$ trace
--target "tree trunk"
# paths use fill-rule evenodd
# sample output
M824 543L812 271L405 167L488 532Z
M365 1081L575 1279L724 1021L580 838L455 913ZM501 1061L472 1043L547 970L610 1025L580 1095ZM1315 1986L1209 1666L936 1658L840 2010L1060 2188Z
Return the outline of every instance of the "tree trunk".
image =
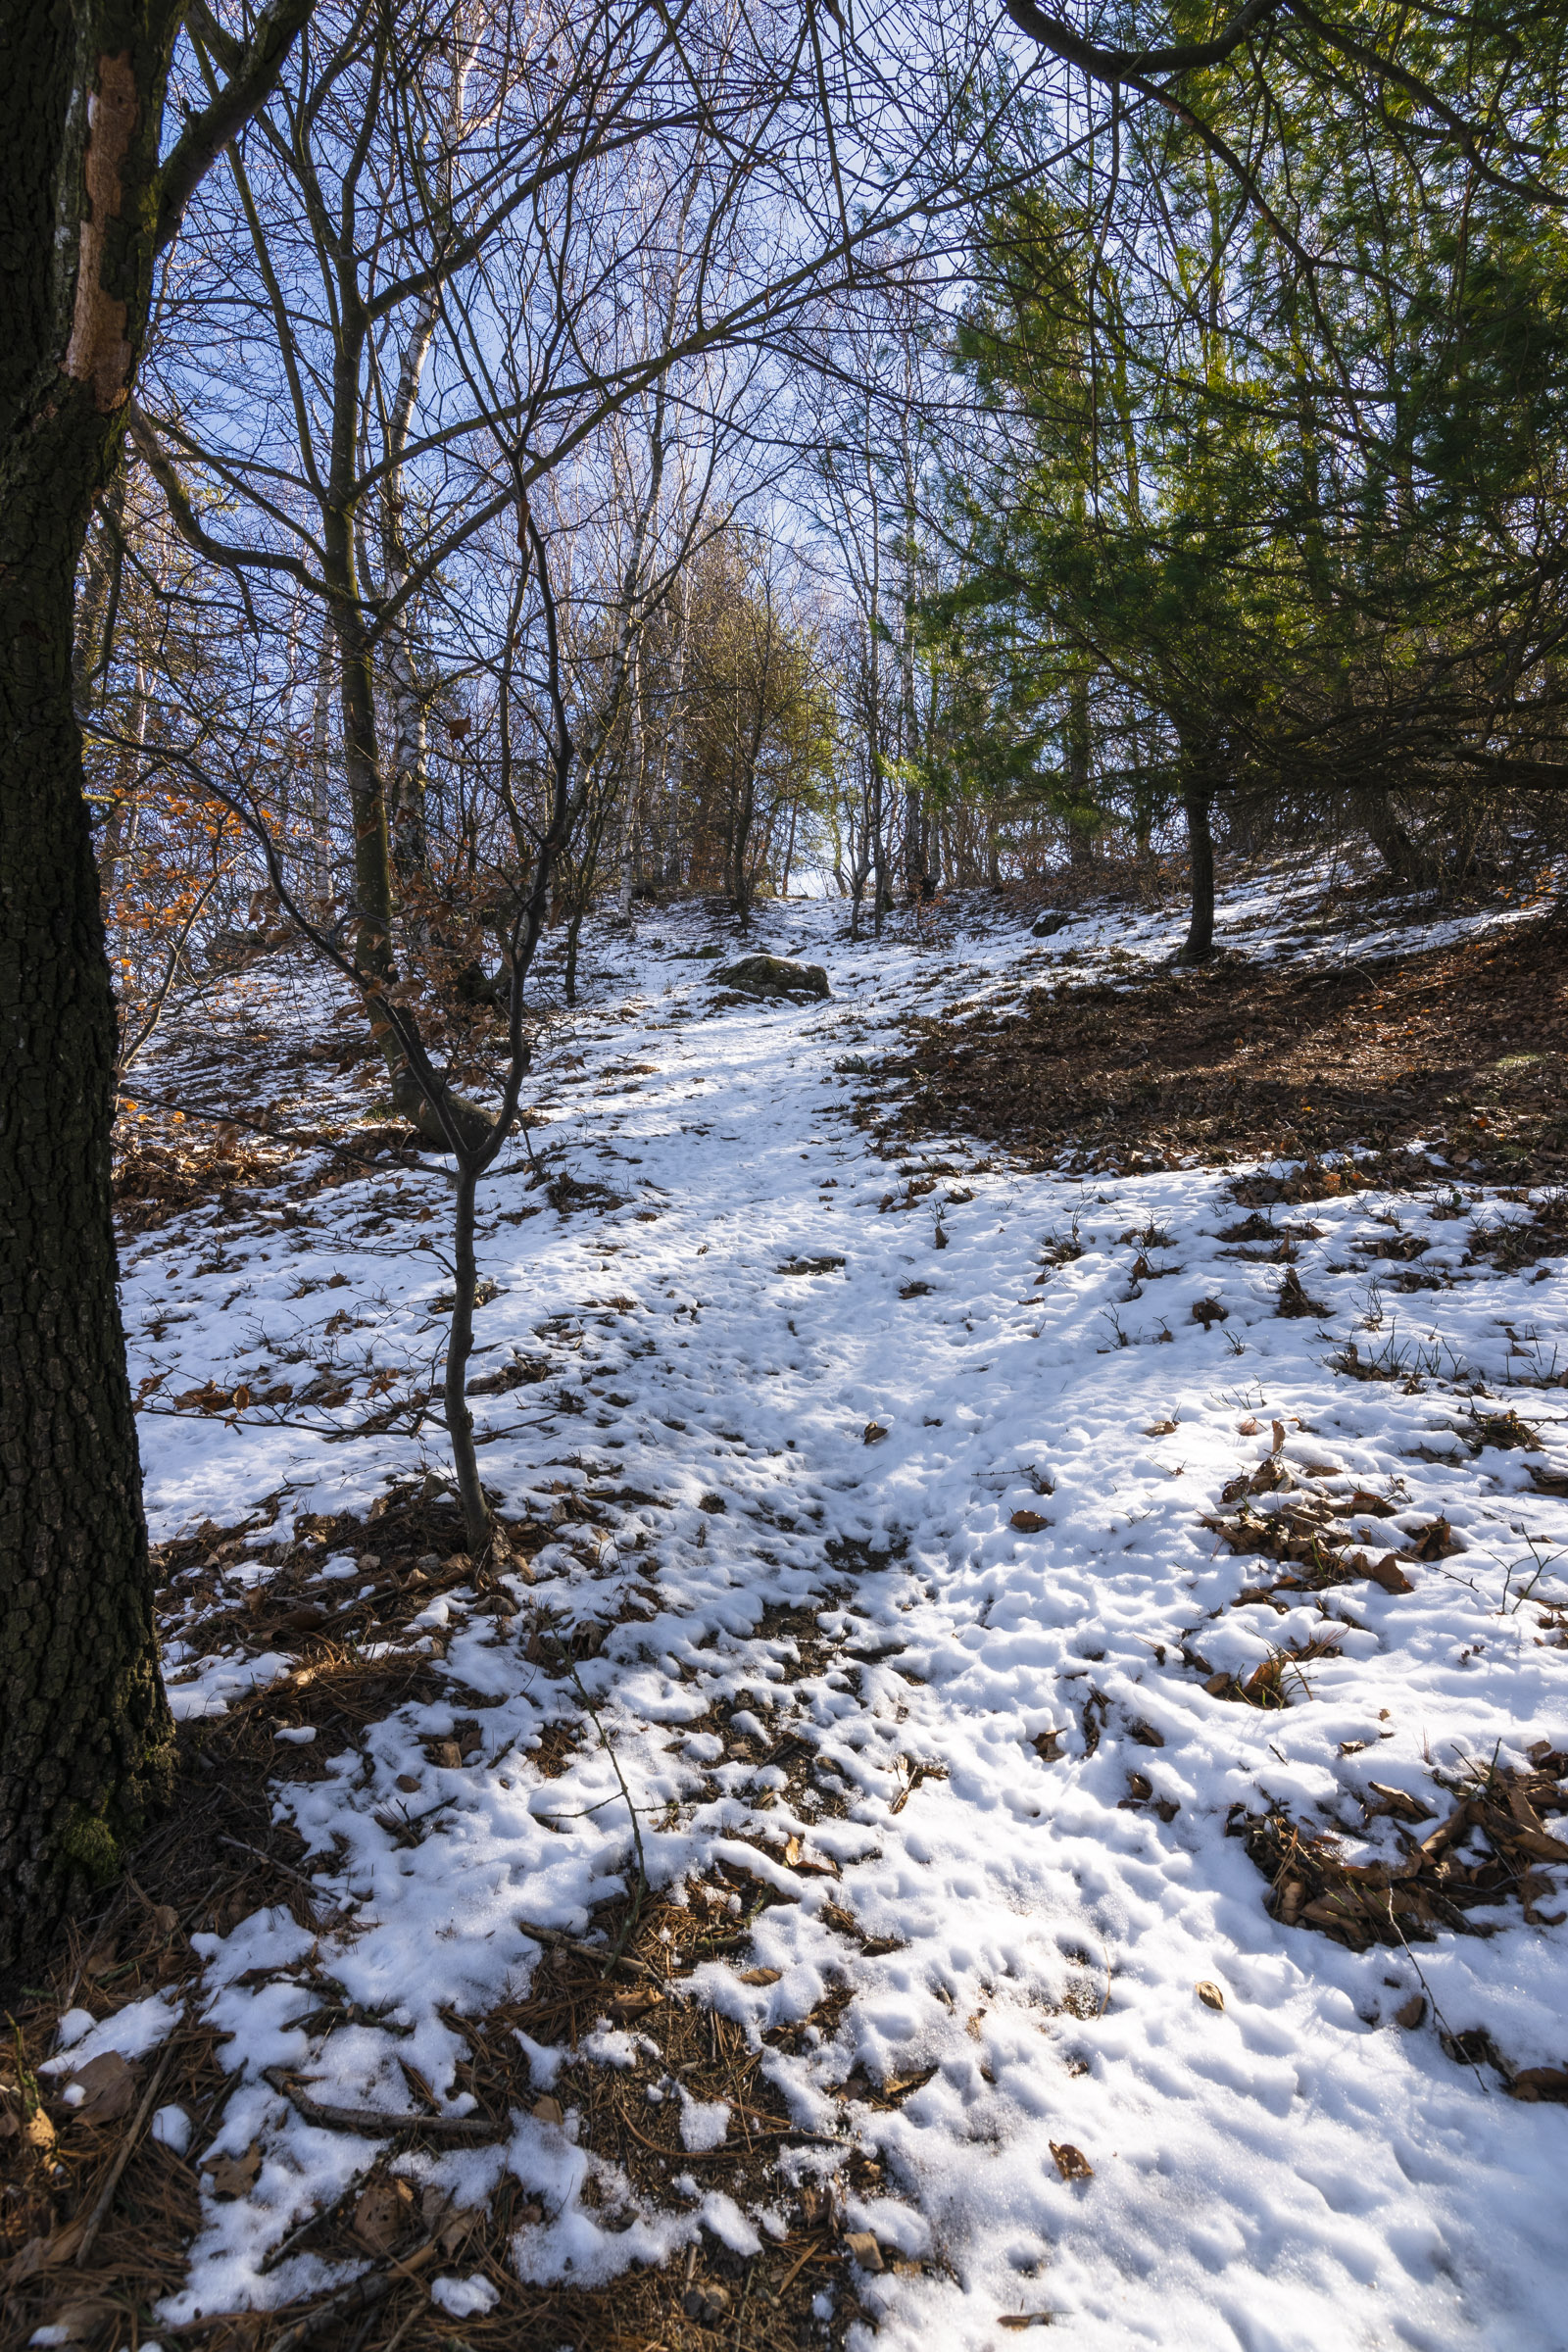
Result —
M1202 780L1190 779L1184 789L1184 807L1189 830L1192 910L1188 937L1175 960L1182 965L1194 965L1207 961L1213 953L1214 900L1214 860L1211 828L1212 787Z
M1070 865L1082 869L1094 863L1096 831L1093 823L1090 779L1091 748L1091 724L1088 677L1075 677L1070 692L1066 730L1066 760L1069 801L1068 828Z
M1395 812L1387 788L1377 785L1361 787L1353 796L1353 812L1380 855L1392 878L1404 890L1425 892L1436 890L1442 877L1437 860L1415 844Z
M45 445L9 465L0 519L0 987L8 1037L0 1124L0 1966L14 1965L117 1868L120 1844L170 1787L173 1732L159 1677L137 1446L118 1299L110 1182L116 1026L71 682L74 568L91 490L90 464L71 466Z
M324 910L332 898L332 859L329 757L329 735L332 689L332 660L335 638L330 615L323 612L313 705L311 760L313 830L313 878L315 891Z
M6 257L6 336L0 340L0 993L7 1042L0 1084L0 1969L44 1946L68 1911L118 1869L121 1842L170 1788L172 1729L159 1677L137 1446L118 1302L110 1184L116 1028L73 691L74 575L93 500L114 480L151 299L155 259L201 175L275 80L307 0L282 0L261 16L228 88L187 122L160 161L167 73L179 17L172 0L0 1L0 242Z

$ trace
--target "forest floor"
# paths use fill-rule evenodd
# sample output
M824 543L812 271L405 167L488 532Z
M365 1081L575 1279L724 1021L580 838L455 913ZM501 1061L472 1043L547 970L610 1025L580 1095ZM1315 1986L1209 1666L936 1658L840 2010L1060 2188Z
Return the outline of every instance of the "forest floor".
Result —
M836 904L764 908L750 945L824 963L832 1001L757 1004L714 979L732 929L694 906L593 940L585 1003L551 1024L517 1149L485 1189L474 1413L513 1564L496 1574L465 1553L437 1416L450 1182L387 1125L355 1005L288 955L223 976L147 1060L122 1161L124 1297L182 1761L180 1802L47 1979L16 1992L14 2047L0 2061L0 2343L481 2352L493 2347L978 2352L1039 2325L1089 2350L1562 2352L1561 2192L1568 2152L1568 1246L1561 1063L1568 932L1538 909L1494 905L1436 918L1302 863L1226 876L1214 970L1172 973L1180 907L1083 898L1054 933L1005 893L947 902L855 946Z

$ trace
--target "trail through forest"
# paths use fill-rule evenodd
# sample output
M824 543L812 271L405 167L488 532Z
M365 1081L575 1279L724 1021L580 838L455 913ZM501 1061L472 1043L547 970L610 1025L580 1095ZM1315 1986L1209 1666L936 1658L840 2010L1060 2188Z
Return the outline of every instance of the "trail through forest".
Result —
M189 2258L148 2268L167 2343L226 2313L335 2314L324 2340L410 2343L987 2346L1045 2323L1082 2346L1561 2348L1560 2197L1568 2132L1566 1925L1568 1475L1562 1194L1405 1147L1375 1161L1198 1163L1169 1102L1135 1169L1113 1127L1046 1167L933 1122L915 1017L995 1026L1032 986L1137 988L1182 935L1175 912L1092 902L1044 939L1010 901L977 895L853 947L836 905L767 906L744 948L823 964L831 999L756 1003L715 976L736 940L694 906L593 934L586 1003L551 1028L526 1099L526 1133L485 1188L474 1404L482 1469L512 1544L492 1573L465 1554L438 1424L447 1179L389 1149L374 1068L333 1065L361 1015L289 956L250 964L146 1064L141 1141L123 1164L124 1299L189 1796L141 1908L122 1895L111 1954L23 2019L54 2090L177 2056L134 2163ZM1270 970L1291 942L1306 973L1512 931L1506 911L1402 932L1337 914L1318 868L1234 879L1220 899L1220 938ZM45 2320L64 2249L13 2277L13 2307ZM201 1107L240 1102L254 1124L204 1127Z

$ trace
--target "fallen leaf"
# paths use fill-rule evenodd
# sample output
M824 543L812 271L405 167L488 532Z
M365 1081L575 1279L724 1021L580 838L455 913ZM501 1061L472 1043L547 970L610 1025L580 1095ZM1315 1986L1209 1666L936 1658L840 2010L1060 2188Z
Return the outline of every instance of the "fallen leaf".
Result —
M1038 1533L1050 1527L1052 1523L1044 1516L1028 1508L1019 1508L1011 1514L1010 1525L1016 1531L1028 1534Z
M1093 2168L1080 2149L1071 2143L1050 2142L1051 2151L1063 2181L1070 2182L1089 2180L1094 2177Z
M1207 2007L1217 2012L1223 2011L1225 2006L1225 1996L1220 1986L1211 1981L1200 1981L1196 1987L1199 1998Z
M884 2269L879 2244L874 2234L868 2231L850 2231L845 2234L844 2243L851 2256L864 2271L879 2275Z
M1146 1720L1140 1718L1133 1721L1129 1727L1129 1737L1138 1743L1152 1748L1162 1747L1165 1742L1163 1734Z
M784 1848L785 1863L792 1866L799 1862L802 1850L802 1843L798 1835L790 1835Z
M96 2333L107 2321L121 2317L120 2307L102 2298L85 2298L51 2310L48 2314L49 2340L55 2344L84 2342Z
M1450 1556L1461 1549L1446 1517L1441 1516L1418 1530L1409 1531L1412 1535L1412 1557L1424 1561L1437 1561Z
M885 1439L889 1433L887 1428L872 1421L866 1424L862 1433L862 1442L868 1446Z
M22 2132L23 2140L40 2154L53 2148L56 2140L55 2126L40 2106L24 2123Z
M1415 1588L1413 1582L1403 1572L1395 1553L1391 1551L1375 1563L1368 1560L1364 1573L1383 1590L1393 1594L1410 1593Z
M404 1793L414 1793L419 1790L421 1784L417 1776L405 1773L396 1778L395 1787Z
M237 2198L245 2195L254 2183L261 2169L262 2153L258 2143L253 2143L238 2157L222 2154L210 2161L204 2168L211 2175L215 2196L225 2198Z
M1542 2067L1523 2070L1514 2076L1508 2086L1510 2096L1528 2102L1549 2101L1556 2103L1568 2103L1568 2070Z
M1283 1448L1285 1442L1285 1431L1284 1424L1276 1419L1271 1422L1272 1444L1271 1451L1277 1455Z
M81 2092L80 2102L74 2102L74 2120L98 2126L115 2121L128 2113L134 2101L136 2074L118 2051L107 2051L90 2061L71 2081L68 2089Z
M1406 2000L1395 2013L1395 2021L1402 2030L1411 2031L1419 2027L1425 2020L1427 2005L1424 1995L1416 1993Z
M379 2255L390 2251L413 2216L414 2192L409 2182L402 2179L383 2179L369 2183L355 2204L351 2225L353 2232L370 2253Z
M1260 1433L1260 1423L1254 1418L1250 1416L1238 1424L1238 1434L1245 1436L1254 1436Z
M781 1980L783 1972L775 1968L758 1967L740 1973L738 1981L744 1985L753 1986L764 1986L773 1984Z
M1412 1821L1425 1821L1435 1818L1433 1809L1412 1793L1396 1787L1370 1781L1369 1786L1375 1795L1383 1801L1385 1807L1404 1819Z
M1152 1438L1175 1434L1179 1424L1173 1419L1165 1419L1147 1427L1144 1434ZM1020 2325L1029 2323L1010 2322L1003 2320L1002 2325Z
M561 2104L554 2096L546 2095L537 2100L532 2110L532 2118L543 2125L561 2127L564 2122L564 2113Z
M681 2307L685 2315L707 2328L716 2328L722 2326L732 2307L733 2298L729 2290L715 2282L706 2282L688 2289L683 2298Z
M1051 1729L1037 1734L1031 1743L1041 1760L1049 1763L1061 1760L1063 1752L1059 1743L1065 1735L1063 1730Z
M641 2015L662 2003L662 1995L657 1987L645 1985L622 1990L612 1996L610 2007L619 2019Z

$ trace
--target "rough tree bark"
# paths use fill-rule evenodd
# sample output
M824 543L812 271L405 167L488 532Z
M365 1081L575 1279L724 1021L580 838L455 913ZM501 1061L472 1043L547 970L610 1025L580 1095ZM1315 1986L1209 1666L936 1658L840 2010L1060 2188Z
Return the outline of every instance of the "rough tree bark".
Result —
M1184 805L1189 836L1191 878L1191 916L1188 936L1175 960L1181 965L1194 965L1209 961L1213 952L1214 901L1214 858L1211 825L1213 787L1200 777L1190 777L1184 788Z
M311 0L273 0L244 50L219 32L228 81L159 158L168 78L181 0L0 0L0 270L7 288L7 333L0 341L0 993L6 1048L0 1084L0 1968L42 1946L65 1915L117 1869L121 1845L170 1787L173 1733L159 1675L136 1438L118 1299L110 1181L116 1025L73 695L74 588L90 510L118 470L127 401L149 314L155 262L206 169L271 88Z

